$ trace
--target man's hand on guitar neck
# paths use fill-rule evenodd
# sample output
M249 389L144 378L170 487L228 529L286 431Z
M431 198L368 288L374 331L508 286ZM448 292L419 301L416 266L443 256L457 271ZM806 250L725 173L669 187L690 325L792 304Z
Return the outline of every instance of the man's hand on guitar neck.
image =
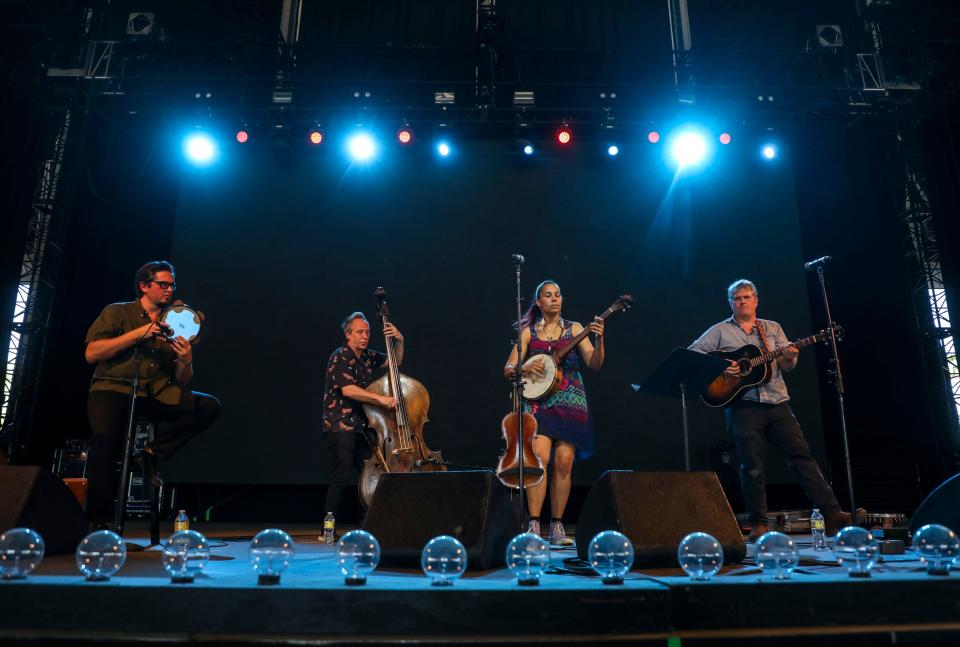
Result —
M800 350L795 344L790 344L782 348L782 354L778 361L780 368L785 370L789 370L795 367Z

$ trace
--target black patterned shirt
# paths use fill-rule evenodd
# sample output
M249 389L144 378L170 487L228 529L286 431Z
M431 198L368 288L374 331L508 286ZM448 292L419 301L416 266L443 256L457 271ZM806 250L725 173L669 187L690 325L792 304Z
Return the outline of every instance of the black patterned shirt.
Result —
M364 350L358 355L347 346L342 346L332 353L328 362L325 382L323 420L323 432L357 432L366 428L367 420L363 410L362 403L344 396L342 390L345 386L354 385L364 389L372 383L374 371L386 362L386 354L368 349Z

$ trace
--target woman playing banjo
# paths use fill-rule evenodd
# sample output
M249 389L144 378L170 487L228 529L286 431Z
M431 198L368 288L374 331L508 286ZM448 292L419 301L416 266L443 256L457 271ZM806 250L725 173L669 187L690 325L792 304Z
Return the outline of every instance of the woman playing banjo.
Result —
M583 381L579 369L581 359L591 370L598 371L604 362L603 319L596 318L589 325L589 331L595 334L596 348L586 335L577 346L578 353L568 352L558 368L562 374L556 387L537 401L524 401L524 411L536 416L538 433L533 440L534 451L545 466L552 461L550 543L557 545L571 545L573 540L565 535L562 517L570 493L574 458L585 459L593 453L593 439ZM523 376L533 379L543 377L548 356L569 344L583 329L582 324L561 318L562 297L559 284L548 279L537 286L530 306L521 320L520 341L521 357L529 360L522 365ZM530 517L528 531L539 535L541 511L547 488L546 479L526 489ZM517 351L515 346L504 368L504 376L513 378L517 363Z

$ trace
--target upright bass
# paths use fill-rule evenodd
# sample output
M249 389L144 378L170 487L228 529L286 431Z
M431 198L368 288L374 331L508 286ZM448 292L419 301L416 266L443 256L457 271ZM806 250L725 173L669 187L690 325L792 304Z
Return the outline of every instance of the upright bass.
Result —
M427 390L419 381L399 372L395 339L386 337L387 373L368 386L367 390L382 396L395 397L397 405L393 410L370 404L363 404L370 428L374 433L372 444L372 458L365 460L358 487L360 500L365 507L369 507L382 474L427 471L446 471L446 466L440 452L431 451L423 441L422 428L428 419L429 397ZM377 315L383 326L387 325L389 313L385 290L379 286L375 292L378 302Z

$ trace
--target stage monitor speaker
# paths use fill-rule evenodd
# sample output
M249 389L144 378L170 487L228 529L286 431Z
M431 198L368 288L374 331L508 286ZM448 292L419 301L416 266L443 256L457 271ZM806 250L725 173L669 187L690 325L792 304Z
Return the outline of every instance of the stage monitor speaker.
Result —
M601 475L588 494L582 508L576 528L577 547L580 558L587 561L589 543L597 533L607 530L616 530L626 535L635 547L635 566L677 566L677 546L688 533L700 531L713 535L722 545L726 563L740 562L746 554L746 547L736 519L724 494L717 477L713 472L636 472L612 470Z
M381 476L362 527L378 539L382 550L381 564L390 565L419 565L422 549L429 540L438 535L450 535L460 540L466 546L470 568L488 569L505 563L505 549L510 540L522 529L508 489L498 481L492 471L448 471L446 472L388 473Z
M84 512L70 490L59 478L34 466L0 466L0 531L15 527L28 527L37 531L44 539L46 554L73 553L86 533L87 527Z
M911 535L922 526L934 523L946 526L955 532L960 534L960 473L949 478L932 491L919 506L910 521L909 528Z

